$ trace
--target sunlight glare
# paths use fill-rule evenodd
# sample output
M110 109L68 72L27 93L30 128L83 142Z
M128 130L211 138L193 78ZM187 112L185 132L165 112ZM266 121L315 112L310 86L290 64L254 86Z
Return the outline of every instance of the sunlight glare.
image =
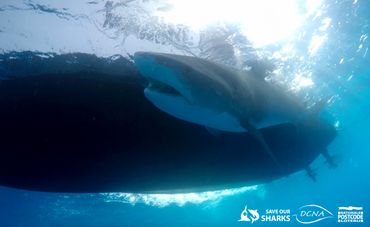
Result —
M263 196L264 190L259 186L250 186L248 187L244 187L232 189L228 189L216 191L212 191L196 193L170 194L156 194L116 193L101 193L105 198L105 202L116 202L129 203L133 205L140 203L145 204L151 206L163 207L171 205L183 206L188 203L193 204L200 204L206 202L219 202L222 198L247 192L257 192L256 196Z
M305 76L301 74L297 74L293 80L292 83L292 89L294 92L298 92L302 89L308 87L310 87L314 85L314 83L310 77L312 76L310 74L306 76Z
M308 53L309 51L310 56L314 56L318 51L319 49L322 45L327 39L327 34L323 34L325 35L314 35L311 40L310 44L308 48Z
M158 12L158 15L169 23L178 24L183 24L188 26L195 30L199 30L203 29L208 25L216 23L229 22L240 25L243 32L250 41L257 47L263 46L289 38L294 33L301 23L304 15L300 15L298 2L295 0L284 0L280 1L270 0L224 0L220 1L206 0L199 1L197 0L168 0L172 6L171 10L164 12Z

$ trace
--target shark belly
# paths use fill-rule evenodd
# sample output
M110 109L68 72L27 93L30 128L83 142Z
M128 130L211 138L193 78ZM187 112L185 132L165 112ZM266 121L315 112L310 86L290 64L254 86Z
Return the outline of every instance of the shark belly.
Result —
M187 100L182 96L164 93L158 90L147 87L144 91L145 97L156 107L162 111L172 116L182 120L205 126L206 127L223 131L236 132L246 132L247 130L241 126L239 119L231 113L226 111L220 111L202 106L198 105L194 105ZM275 114L271 112L266 114L261 120L253 122L254 126L259 129L269 127L275 125L289 122L289 119L279 114Z
M165 94L159 91L153 89L147 88L144 91L146 98L155 106L159 109L168 114L179 119L197 124L203 125L206 127L224 131L237 132L244 132L246 131L240 124L237 118L231 114L227 112L221 112L200 106L191 104L185 99L181 96Z

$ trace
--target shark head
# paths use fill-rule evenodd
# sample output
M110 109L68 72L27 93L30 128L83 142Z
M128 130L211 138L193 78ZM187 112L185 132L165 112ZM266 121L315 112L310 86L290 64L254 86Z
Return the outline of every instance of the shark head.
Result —
M134 55L134 61L142 76L149 80L149 85L147 90L165 95L172 96L172 98L181 99L190 103L194 101L190 91L189 85L187 81L186 74L186 66L180 64L173 59L161 53L141 52L136 52Z
M223 100L227 91L224 86L220 86L223 80L211 78L212 73L204 65L205 62L199 63L199 58L161 53L143 52L137 52L134 56L134 60L135 64L142 76L149 80L149 85L145 88L144 93L148 100L152 102L156 107L167 113L180 119L203 125L212 128L229 131L245 131L239 124L238 120L227 111L223 111L227 102Z

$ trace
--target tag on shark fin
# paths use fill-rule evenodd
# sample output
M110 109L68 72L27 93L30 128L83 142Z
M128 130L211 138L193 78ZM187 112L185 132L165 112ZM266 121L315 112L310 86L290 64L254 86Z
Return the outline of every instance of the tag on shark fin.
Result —
M206 129L211 135L216 136L220 136L221 133L220 130L212 128L205 126Z
M270 148L266 142L261 132L247 121L241 121L241 126L245 128L248 132L251 135L261 144L264 149L268 154L279 170L283 172L283 169L281 165L277 159L275 155Z

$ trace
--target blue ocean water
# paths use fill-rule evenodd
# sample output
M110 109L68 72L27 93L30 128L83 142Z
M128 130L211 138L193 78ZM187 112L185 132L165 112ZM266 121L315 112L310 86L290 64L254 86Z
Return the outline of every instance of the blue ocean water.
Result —
M324 207L332 213L333 217L311 224L317 226L367 226L370 200L369 162L370 143L369 139L370 115L370 52L368 54L370 29L370 2L366 0L342 1L319 1L314 13L310 14L307 1L297 1L301 11L306 15L297 31L284 42L273 43L257 48L260 54L274 56L273 60L279 65L280 75L276 80L286 83L299 95L309 102L328 96L334 97L325 109L324 115L337 126L338 136L328 149L338 162L338 168L330 169L321 156L313 164L318 174L318 182L313 182L303 171L271 183L250 188L194 194L180 195L106 194L68 194L36 192L0 187L0 226L236 226L255 225L262 226L301 225L293 215L299 213L299 208L306 205L314 204ZM129 1L115 1L82 3L66 2L66 6L40 1L0 2L0 50L4 53L12 51L32 51L64 53L73 52L84 52L104 56L128 53L138 50L147 50L154 43L164 45L153 49L197 53L198 49L186 38L191 32L181 37L183 43L164 36L152 29L163 29L161 26L146 28L144 23L139 27L131 20L131 27L126 22L115 23L113 22L128 19L119 14L120 7L132 8L129 12L133 14L141 14L140 7L145 11L147 4L160 5L161 1L138 1L134 4ZM241 43L237 27L213 31L212 36L220 32L227 35L228 45L205 52L200 51L199 55L209 57L230 64L235 64L228 55L229 46L247 54L248 45L240 47ZM238 221L245 206L251 209L257 209L261 216L268 209L291 210L291 222L264 222L260 219L254 223ZM364 223L338 223L337 213L340 206L350 206L363 207ZM186 32L188 28L178 27L176 29ZM145 40L145 42L135 45L136 40ZM86 6L86 12L77 11ZM89 30L89 38L83 35ZM90 9L89 5L97 8Z

